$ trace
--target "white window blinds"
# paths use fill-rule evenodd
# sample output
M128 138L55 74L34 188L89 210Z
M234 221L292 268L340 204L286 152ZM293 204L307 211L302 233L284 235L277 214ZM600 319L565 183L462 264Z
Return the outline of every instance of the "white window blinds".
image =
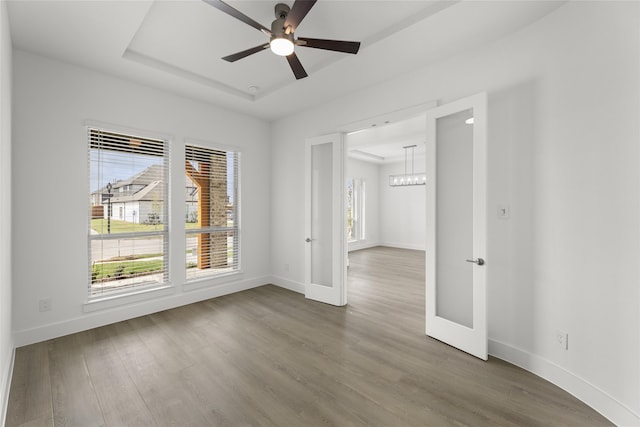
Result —
M185 186L186 196L185 219L186 241L186 279L191 280L227 274L239 270L239 208L238 185L239 152L219 150L193 145L185 145Z
M89 265L90 274L89 299L97 298L116 292L122 292L160 285L168 282L168 228L167 215L168 203L169 151L168 141L125 134L94 128L88 128L90 188Z

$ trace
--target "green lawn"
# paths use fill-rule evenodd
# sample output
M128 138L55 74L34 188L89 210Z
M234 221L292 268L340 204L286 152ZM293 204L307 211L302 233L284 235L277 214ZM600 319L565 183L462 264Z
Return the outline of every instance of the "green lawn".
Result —
M163 268L163 259L152 259L154 260L140 261L117 262L94 264L92 267L92 277L94 281L105 279L123 279L129 277L148 274L161 273Z
M162 225L138 224L112 219L110 222L110 230L112 234L121 233L136 232L155 231L162 230ZM107 219L91 219L91 228L100 234L107 234Z
M137 224L119 220L112 219L110 226L112 234L136 232L157 231L162 230L162 225L141 224ZM107 219L91 219L91 228L99 234L107 234ZM198 223L185 223L185 229L193 229L198 228Z
M150 253L146 254L139 254L120 256L111 257L108 261L129 261L142 259L147 258L151 258L160 257L164 254L160 253Z

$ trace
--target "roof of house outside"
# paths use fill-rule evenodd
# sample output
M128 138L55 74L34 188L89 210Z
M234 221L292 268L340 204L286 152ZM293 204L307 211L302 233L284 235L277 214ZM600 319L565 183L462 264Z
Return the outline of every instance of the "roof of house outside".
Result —
M128 178L116 181L112 185L112 191L113 196L111 199L111 203L138 201L156 201L163 200L162 180L163 166L156 164L148 167L139 173ZM193 192L192 196L197 193L192 189L196 187L190 178L186 177L186 188ZM107 193L106 185L91 194L98 195ZM119 192L119 189L128 186L133 187L132 191ZM136 188L140 188L137 191L133 191Z
M113 188L119 188L128 185L148 185L155 181L162 180L163 172L163 165L155 164L148 167L141 172L126 179L117 181L113 184Z
M150 183L144 187L140 190L132 194L128 194L121 196L115 195L111 200L112 203L119 203L135 201L160 201L164 199L163 191L162 186L162 181L157 180Z
M112 186L111 193L114 195L111 199L111 203L148 200L147 201L161 200L164 198L162 189L163 165L155 164L146 168L142 171L126 179L118 180L111 184ZM104 186L91 194L99 195L107 193L107 188ZM127 191L121 192L120 189L124 187L130 187Z

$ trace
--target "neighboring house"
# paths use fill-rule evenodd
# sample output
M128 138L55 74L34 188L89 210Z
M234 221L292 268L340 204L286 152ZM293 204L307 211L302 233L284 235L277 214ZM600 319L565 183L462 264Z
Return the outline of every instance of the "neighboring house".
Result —
M129 178L112 183L111 195L111 219L124 221L132 223L154 223L163 212L162 191L162 165L152 165L141 172ZM194 223L197 219L197 186L186 176L185 195L186 206L185 211L185 221ZM91 206L103 206L103 218L108 218L108 191L106 187L102 187L91 194Z
M121 196L116 192L111 200L111 219L115 219L133 223L156 223L163 211L162 192L162 181L153 181L135 193ZM123 193L127 193L126 189Z

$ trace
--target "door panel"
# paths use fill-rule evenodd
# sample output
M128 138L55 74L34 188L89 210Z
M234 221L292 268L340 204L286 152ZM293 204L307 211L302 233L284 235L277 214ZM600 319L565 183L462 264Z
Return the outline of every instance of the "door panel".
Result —
M480 94L432 109L427 114L427 185L426 318L426 334L485 360L487 356L486 271L486 94Z
M312 186L311 195L311 241L307 243L311 250L311 277L310 282L318 285L331 287L333 267L332 262L332 247L331 243L333 190L332 185L332 153L333 143L311 144L312 177L311 182Z
M346 226L344 210L344 157L342 134L333 134L306 140L305 232L305 294L307 298L339 306L346 304Z
M437 220L436 237L436 315L470 328L473 328L473 264L460 262L461 258L473 253L473 126L464 123L474 114L471 108L463 111L442 117L436 118L436 162L438 166L436 172L436 216Z

